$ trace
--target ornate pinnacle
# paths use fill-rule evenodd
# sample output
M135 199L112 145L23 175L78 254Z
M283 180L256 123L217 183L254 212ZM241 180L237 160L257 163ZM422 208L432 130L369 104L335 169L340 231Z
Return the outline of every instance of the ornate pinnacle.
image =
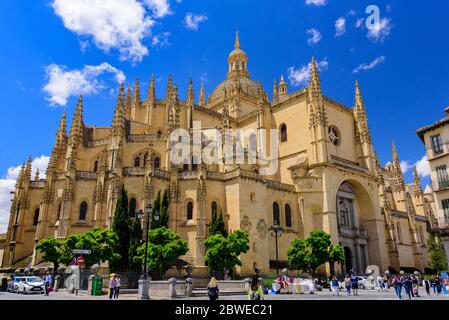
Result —
M199 100L199 104L201 107L205 107L206 103L205 95L205 91L203 81L201 84L200 96Z
M74 116L73 117L72 123L69 136L69 144L73 146L73 145L77 145L82 142L83 132L83 102L82 95L80 95Z
M404 180L400 164L398 154L394 141L392 143L393 164L394 173L396 178L397 188L401 190L404 190L405 188Z
M21 186L23 182L25 171L25 163L23 163L20 170L16 183L16 188Z
M36 170L35 176L34 179L35 183L36 182L40 181L40 172L38 167Z
M240 48L239 32L237 30L236 34L234 48L236 49Z
M128 119L131 117L131 88L129 84L128 85L126 97L125 104L125 114Z
M187 97L187 106L189 107L193 107L194 105L194 92L192 78L190 78L189 81Z
M170 74L169 73L168 79L166 93L166 100L170 100L171 96L172 87L173 87L172 75Z
M413 174L414 178L414 197L422 195L422 187L420 178L418 174L416 166L414 166Z
M152 73L150 80L150 84L148 90L147 97L147 101L151 103L154 103L156 98L155 89L154 75Z
M360 143L371 143L371 138L369 130L366 112L361 92L358 81L356 81L355 86L355 97L354 116L356 121L356 125L359 133Z
M277 83L276 79L274 79L273 88L273 100L277 99L279 94Z
M31 181L32 165L32 157L30 154L29 156L26 167L24 175L24 177L26 180L27 181Z
M136 109L140 107L140 92L139 81L140 80L136 79L134 89L132 105L132 108Z
M125 125L124 120L124 108L123 97L124 89L123 84L120 88L120 90L117 101L112 124L112 134L115 136L122 135Z

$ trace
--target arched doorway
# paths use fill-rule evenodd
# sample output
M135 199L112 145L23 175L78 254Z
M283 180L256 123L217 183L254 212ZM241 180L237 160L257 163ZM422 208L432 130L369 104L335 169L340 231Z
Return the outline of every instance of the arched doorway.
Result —
M352 268L353 268L352 256L352 252L351 252L350 248L346 247L344 247L345 265L345 270L346 274L350 273Z

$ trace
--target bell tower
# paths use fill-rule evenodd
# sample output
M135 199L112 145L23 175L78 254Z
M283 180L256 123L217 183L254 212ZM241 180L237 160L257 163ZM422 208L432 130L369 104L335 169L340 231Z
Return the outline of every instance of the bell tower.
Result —
M247 70L248 58L245 52L240 48L240 43L239 34L237 31L235 40L234 49L229 55L228 58L229 70L228 68L227 78L242 77L249 78L249 74Z

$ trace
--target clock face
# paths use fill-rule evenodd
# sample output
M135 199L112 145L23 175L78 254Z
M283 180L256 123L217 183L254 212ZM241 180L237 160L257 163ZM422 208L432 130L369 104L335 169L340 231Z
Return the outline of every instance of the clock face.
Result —
M328 135L330 142L336 146L340 144L340 136L337 128L333 126L330 126L328 129Z

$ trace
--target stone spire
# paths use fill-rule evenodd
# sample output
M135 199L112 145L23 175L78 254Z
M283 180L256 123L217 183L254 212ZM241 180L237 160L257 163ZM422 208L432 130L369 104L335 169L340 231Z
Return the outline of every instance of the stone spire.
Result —
M193 107L194 105L194 92L192 78L190 78L189 81L187 97L187 107Z
M280 78L278 93L278 98L281 99L286 96L288 95L288 86L284 78L283 73Z
M148 90L147 97L147 101L150 103L154 103L156 99L155 86L154 76L152 73L150 80L150 84Z
M276 79L274 79L273 88L272 102L275 103L278 101L279 95L279 90Z
M58 161L59 158L63 156L67 146L66 122L66 112L64 111L60 121L56 136L56 141L54 146L52 152L46 171L47 175L48 174L54 170L56 165Z
M371 137L368 125L366 112L361 92L358 81L356 81L355 86L355 105L353 110L356 123L358 138L361 143L366 143L371 144Z
M310 116L311 114L310 123L311 126L326 126L326 118L324 110L322 93L321 86L320 77L318 69L315 58L313 57L311 62L310 71L310 79L309 90L311 105L311 109Z
M16 188L19 187L21 187L23 182L25 171L25 163L23 163L20 170L16 183Z
M234 50L229 54L228 59L228 63L229 67L227 75L227 78L242 77L249 78L249 74L247 69L248 63L248 57L245 52L241 49L239 35L237 31L234 46Z
M168 77L167 87L166 92L166 100L170 100L171 98L171 94L173 86L172 74L171 76L171 73Z
M34 179L35 182L39 182L40 180L40 172L38 167L36 170L36 171Z
M83 140L83 129L84 125L83 120L83 100L81 95L78 100L78 102L74 116L72 121L68 142L70 146L78 146Z
M394 141L392 143L393 167L393 168L396 179L396 187L400 190L405 190L405 185L403 176L400 164L397 150Z
M202 107L205 107L206 103L205 93L204 84L202 81L201 86L199 101L199 105Z
M129 84L128 84L126 97L125 104L125 115L127 119L130 119L131 117L131 88Z
M240 49L240 42L239 37L239 33L237 30L235 40L234 49Z
M132 102L131 113L131 117L134 121L136 118L136 112L140 107L140 92L139 81L140 80L136 79L134 89Z
M24 179L28 182L32 181L31 180L32 168L32 157L30 154L29 156L26 167L24 175Z
M417 197L421 196L423 195L423 191L420 178L418 174L416 166L415 165L413 170L414 184L414 196Z
M119 94L117 100L116 107L114 113L112 125L112 135L115 136L122 136L124 133L125 126L124 103L123 98L124 100L124 88L123 83L120 87Z

